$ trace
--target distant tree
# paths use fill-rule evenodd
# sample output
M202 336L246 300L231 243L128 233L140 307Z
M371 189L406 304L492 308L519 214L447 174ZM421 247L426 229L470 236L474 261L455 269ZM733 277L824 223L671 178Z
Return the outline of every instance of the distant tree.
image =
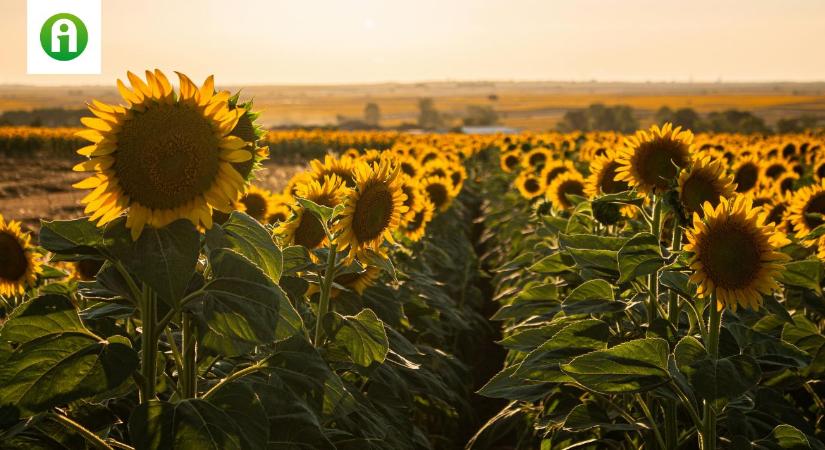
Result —
M675 111L666 106L662 106L654 115L654 121L658 124L662 124L666 122L670 122L675 126L680 126L684 129L688 129L694 131L702 131L701 117L696 111L690 108L681 108Z
M708 131L719 132L753 134L758 133L768 133L772 130L765 124L764 120L750 112L731 109L726 111L709 113L706 120Z
M630 133L636 130L639 125L633 114L633 109L626 105L620 105L609 107L602 104L593 104L584 110L572 111L567 111L558 126L559 130L567 132L574 131L617 131L625 133Z
M464 126L490 126L498 123L499 117L495 110L491 106L475 105L467 105L465 117L462 120Z
M654 115L654 123L661 124L667 122L672 122L674 113L672 109L667 106L661 106Z
M374 127L378 127L380 122L381 116L380 109L378 105L374 102L370 102L365 105L364 112L364 122L369 125Z
M565 132L580 131L589 131L589 126L587 114L585 110L570 110L565 113L562 120L559 122L558 127L559 131Z
M418 124L420 128L431 130L434 129L443 128L444 124L444 118L435 106L432 98L421 98L418 103L419 113L418 120Z
M499 100L499 96L496 94L489 94L488 96L488 100L495 102Z
M785 118L778 120L776 125L778 133L798 133L817 128L817 126L820 120L818 117L806 114L801 116L790 118Z

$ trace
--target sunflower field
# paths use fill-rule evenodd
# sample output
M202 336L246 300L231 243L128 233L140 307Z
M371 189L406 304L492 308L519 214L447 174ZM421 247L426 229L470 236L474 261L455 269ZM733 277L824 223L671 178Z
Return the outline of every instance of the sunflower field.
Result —
M216 88L212 77L199 84L178 73L178 89L157 69L116 82L123 104L90 101L84 129L36 136L39 131L0 134L0 142L9 147L54 145L77 151L85 218L42 221L36 237L9 216L0 220L0 448L19 449L636 449L825 449L825 303L822 292L825 251L825 137L814 135L697 135L665 123L626 136L608 132L499 135L407 134L398 132L264 131L252 103ZM320 154L276 192L257 183L256 173L271 153Z

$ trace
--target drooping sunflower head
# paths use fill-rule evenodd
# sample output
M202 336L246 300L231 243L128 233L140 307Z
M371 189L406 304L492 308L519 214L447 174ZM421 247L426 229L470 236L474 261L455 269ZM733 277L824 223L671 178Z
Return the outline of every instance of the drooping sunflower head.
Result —
M319 218L302 207L297 207L292 217L278 226L274 232L282 237L285 245L299 245L311 250L320 247L328 242L324 227ZM323 183L313 179L304 184L298 185L297 196L310 200L319 205L333 208L343 202L349 191L342 179L334 175L324 177Z
M523 197L529 200L539 197L545 192L546 186L543 178L528 171L524 171L516 178L515 183L516 187Z
M547 189L546 194L547 199L550 200L554 208L561 211L570 208L573 204L567 195L585 196L585 181L580 173L573 171L562 174L557 177Z
M732 176L727 174L722 162L705 157L706 158L696 160L689 169L683 170L679 176L677 189L679 202L689 218L694 213L703 214L702 205L708 202L714 207L719 203L721 198L732 198L735 193L735 187Z
M823 215L825 215L825 180L817 184L801 188L794 193L791 198L787 213L787 218L793 226L793 230L798 237L803 237L825 222Z
M267 190L251 184L237 202L238 210L246 212L250 216L259 221L264 221L269 215L271 211L272 197L272 193Z
M645 194L659 193L668 189L677 177L680 171L690 165L692 158L692 150L693 134L689 131L682 131L680 127L673 128L670 123L666 123L662 128L654 125L648 131L640 130L633 136L626 138L625 147L619 152L618 159L620 166L617 170L616 180L625 181L632 187Z
M443 212L449 209L453 199L452 192L452 185L451 181L445 178L433 177L429 177L420 181L427 198L434 206L437 211Z
M403 204L406 198L402 188L403 184L400 169L392 165L389 160L385 159L371 166L363 162L358 162L354 168L356 187L349 192L344 203L345 207L335 228L337 235L336 239L340 249L350 248L350 258L354 258L357 253L367 249L378 250L385 240L393 242L392 232L398 228L408 207Z
M362 270L358 272L352 272L340 275L335 278L335 283L356 292L358 295L362 295L365 290L375 284L379 278L381 273L381 269L373 266L368 265ZM332 297L336 297L341 291L337 289L333 288L331 294Z
M506 173L510 173L514 171L518 166L520 162L521 158L520 152L516 150L513 150L502 153L500 157L500 166L502 170Z
M733 166L734 182L737 185L736 192L741 193L747 192L755 188L758 184L760 179L761 169L758 158L750 155L737 159Z
M334 174L344 181L347 186L352 187L355 183L353 175L354 160L344 156L338 158L332 155L326 155L323 162L317 159L310 161L310 173L313 179L321 181L326 177Z
M31 238L29 234L22 231L19 222L13 221L6 222L0 214L0 296L7 297L24 294L26 289L34 286L38 274L42 272L41 262L34 253L31 243Z
M715 296L719 308L728 307L735 311L738 306L756 309L762 304L762 296L778 288L777 277L782 269L781 262L788 258L777 250L788 241L782 233L776 232L774 225L765 225L765 214L758 208L753 208L747 196L737 196L732 199L723 198L715 208L708 203L703 204L704 217L694 214L692 227L687 230L688 243L684 248L689 254L690 267L693 271L689 281L698 284L697 293L700 297Z
M432 219L436 207L428 199L424 199L420 204L419 208L415 210L413 216L401 230L404 236L411 241L416 242L420 240L425 235L427 226Z
M626 191L631 188L626 181L619 181L615 180L616 174L620 165L612 151L607 151L602 155L596 156L590 165L591 175L587 178L585 192L588 197L594 197L605 194L613 194Z
M92 176L74 185L78 189L93 189L82 201L91 220L102 226L128 210L126 226L131 229L132 239L137 239L145 226L162 227L178 219L184 218L208 230L212 225L212 208L229 212L231 203L245 187L246 181L233 165L253 159L250 149L253 144L231 134L243 113L241 109L229 109L229 92L215 93L212 76L198 89L186 75L180 74L180 92L176 95L166 76L161 71L146 72L146 82L129 72L132 90L118 79L118 89L129 106L109 105L93 100L88 109L97 117L81 119L87 128L76 135L92 143L77 152L90 159L75 166L74 171L94 172Z

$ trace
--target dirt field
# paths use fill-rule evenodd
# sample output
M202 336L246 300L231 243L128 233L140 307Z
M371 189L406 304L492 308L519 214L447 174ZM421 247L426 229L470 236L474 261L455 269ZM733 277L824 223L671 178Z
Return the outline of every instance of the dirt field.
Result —
M30 231L38 231L40 218L53 219L64 219L83 216L80 202L86 192L74 189L70 186L83 178L85 174L71 171L76 161L56 158L43 154L36 154L30 157L12 157L0 155L0 214L9 219L20 220ZM281 189L292 175L304 168L304 164L269 162L260 172L256 184L272 189Z

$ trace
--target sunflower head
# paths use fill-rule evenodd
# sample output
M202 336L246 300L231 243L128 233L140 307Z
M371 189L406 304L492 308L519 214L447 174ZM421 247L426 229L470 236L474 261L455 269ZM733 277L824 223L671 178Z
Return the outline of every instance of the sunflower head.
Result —
M529 200L539 197L546 191L546 185L543 178L528 171L524 171L516 178L515 183L516 187L523 197Z
M34 286L38 274L42 272L41 263L34 253L30 235L22 231L19 222L14 221L6 222L0 214L0 296L7 297L24 294L26 289Z
M550 186L546 189L546 196L552 203L553 207L559 210L564 210L573 206L573 202L566 196L570 195L585 196L585 181L581 174L574 171L565 173L557 177Z
M354 160L348 157L344 156L340 158L330 155L326 155L323 161L315 159L310 162L311 167L310 172L311 177L320 181L328 176L335 175L345 182L347 186L354 186L353 170L354 164Z
M267 190L254 185L250 185L247 190L240 198L237 203L237 210L244 211L250 216L259 221L264 221L269 215L271 211L272 201L272 194Z
M418 178L421 172L421 166L417 159L411 156L403 156L399 158L398 163L402 173L408 177L413 178Z
M290 217L292 213L292 206L295 202L293 197L285 194L272 194L271 199L270 208L268 212L268 215L265 219L265 223L274 224L287 221Z
M572 163L568 161L553 160L548 162L542 170L540 176L543 180L544 184L548 186L559 176L565 173L576 170Z
M800 178L795 172L791 171L782 174L775 182L774 185L775 192L782 195L790 193L794 191L796 184Z
M693 134L689 131L682 131L680 127L673 128L671 123L667 123L661 128L654 125L648 131L640 130L633 136L626 138L625 146L620 152L618 158L620 166L617 170L616 181L624 181L641 192L646 194L663 192L669 188L681 170L689 166L692 159L692 150Z
M428 200L433 204L437 211L443 212L450 208L453 198L452 182L446 178L434 177L429 177L420 181Z
M324 227L319 218L302 207L297 207L295 213L289 220L280 223L275 233L281 236L287 245L299 245L311 250L325 245L328 241ZM319 205L333 208L343 202L349 190L345 185L342 179L333 175L324 178L323 182L312 180L298 186L297 196L307 199Z
M416 242L420 240L425 234L427 226L432 219L436 207L428 199L424 199L420 204L418 209L414 211L413 216L401 230L404 236L411 241Z
M399 167L395 167L385 158L371 166L361 160L354 166L355 189L350 190L344 203L345 207L335 227L336 239L340 249L350 249L350 259L354 258L358 253L367 249L378 250L386 239L393 243L392 232L398 228L408 207L403 204L406 198L402 188L403 181Z
M594 197L605 194L613 194L626 191L631 189L627 182L614 180L620 164L616 159L614 152L607 151L602 155L596 156L590 165L591 174L587 179L585 191L588 197Z
M215 93L213 77L209 77L199 89L186 75L179 74L180 92L176 95L166 76L161 71L146 72L146 82L129 71L131 89L118 79L118 88L128 106L110 105L94 101L88 106L94 117L81 119L87 128L76 135L92 143L77 152L90 159L75 166L73 170L93 173L90 177L74 185L76 188L93 190L82 200L91 219L101 227L128 210L126 225L131 231L133 239L137 239L145 226L162 227L178 219L184 218L207 229L212 227L212 208L229 212L231 203L245 187L247 182L233 165L252 160L251 143L231 134L243 113L243 109L230 109L228 92Z
M735 193L735 187L732 176L726 174L725 168L721 162L707 157L695 161L689 169L683 170L679 177L677 190L679 203L689 218L694 213L703 214L702 204L708 202L714 207L718 204L721 198L731 198Z
M247 149L251 152L253 157L245 161L233 163L232 165L243 178L248 181L252 179L255 171L260 168L263 161L269 157L269 150L268 146L258 144L266 132L256 122L261 114L252 110L253 106L252 102L239 103L239 92L229 99L229 108L239 110L240 114L238 121L235 127L230 133L231 136L235 136L251 144Z
M544 147L538 147L531 150L523 155L521 163L524 170L538 173L543 169L548 162L552 160L552 154L550 150Z
M737 186L735 192L744 193L756 188L760 180L760 175L762 172L758 158L749 154L748 156L740 157L733 166L734 182Z
M703 204L704 218L694 213L692 226L686 233L688 243L684 248L689 254L690 267L693 271L689 281L698 284L697 293L700 297L714 295L719 308L727 306L734 311L740 306L756 309L762 304L762 296L778 288L777 277L782 269L781 262L787 259L786 255L776 250L788 241L782 233L776 232L774 225L765 225L765 214L758 208L753 208L748 196L737 196L732 199L723 198L715 208L708 203Z
M770 158L762 163L762 177L776 180L780 178L783 174L794 171L791 166L785 159L775 157L777 158Z
M510 173L514 171L518 166L521 159L520 152L516 150L512 150L501 154L500 159L500 166L502 170L506 173Z
M425 200L425 194L419 181L408 176L403 176L403 181L401 188L406 198L403 205L407 207L407 211L402 218L402 225L413 219L416 210L420 209L420 204Z
M793 230L798 237L803 237L825 222L823 215L825 215L825 179L818 184L803 187L796 191L792 196L790 200L790 205L786 213L788 219L793 226Z

